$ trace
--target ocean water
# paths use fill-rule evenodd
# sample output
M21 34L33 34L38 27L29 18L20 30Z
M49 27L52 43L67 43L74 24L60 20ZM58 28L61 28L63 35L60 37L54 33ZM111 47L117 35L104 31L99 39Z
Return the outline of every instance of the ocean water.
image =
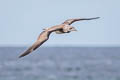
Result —
M107 47L101 48L103 47L42 47L38 49L29 55L24 57L20 59L18 57L21 53L27 49L28 48L22 47L0 47L0 80L120 80L120 47Z

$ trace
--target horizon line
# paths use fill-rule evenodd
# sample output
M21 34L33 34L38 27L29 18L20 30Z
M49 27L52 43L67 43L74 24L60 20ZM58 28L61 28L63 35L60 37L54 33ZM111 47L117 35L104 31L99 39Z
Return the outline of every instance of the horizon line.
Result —
M79 45L78 43L78 45L74 44L76 45L71 44L59 45L61 44L57 45L52 45L48 44L50 45L43 45L40 47L120 47L120 45L117 45L113 44L115 45L111 44L83 44ZM0 47L30 47L32 45L0 45Z

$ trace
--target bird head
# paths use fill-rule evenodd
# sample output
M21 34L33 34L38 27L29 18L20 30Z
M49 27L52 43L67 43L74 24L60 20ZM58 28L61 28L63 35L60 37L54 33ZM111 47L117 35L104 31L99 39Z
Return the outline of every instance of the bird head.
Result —
M68 33L72 32L73 31L78 31L74 28L76 27L69 26L71 27L68 27L67 32Z
M65 33L68 33L73 31L77 31L75 28L75 27L68 25L66 25L63 29L64 34Z
M70 33L72 31L78 31L74 28L76 27L70 27L69 29Z

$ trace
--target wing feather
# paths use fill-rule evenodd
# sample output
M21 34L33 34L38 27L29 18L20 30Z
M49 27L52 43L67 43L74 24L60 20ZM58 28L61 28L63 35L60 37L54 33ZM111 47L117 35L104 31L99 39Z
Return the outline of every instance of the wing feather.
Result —
M70 19L66 20L63 24L67 24L70 25L75 22L78 21L87 20L91 20L100 18L101 17L97 17L93 18L82 18L74 19Z
M41 33L36 42L23 53L19 56L19 58L23 57L27 55L35 50L40 46L46 41L47 41L49 36L47 35L49 35L47 31L46 33L45 31Z

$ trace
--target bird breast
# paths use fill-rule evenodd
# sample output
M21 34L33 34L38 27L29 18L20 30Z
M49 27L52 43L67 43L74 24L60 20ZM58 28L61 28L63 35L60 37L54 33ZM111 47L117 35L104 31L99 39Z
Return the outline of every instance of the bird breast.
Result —
M64 30L59 30L54 32L57 34L61 34L66 33L62 31Z
M54 32L57 34L69 33L70 31L70 27L73 27L69 25L63 25L63 28Z

